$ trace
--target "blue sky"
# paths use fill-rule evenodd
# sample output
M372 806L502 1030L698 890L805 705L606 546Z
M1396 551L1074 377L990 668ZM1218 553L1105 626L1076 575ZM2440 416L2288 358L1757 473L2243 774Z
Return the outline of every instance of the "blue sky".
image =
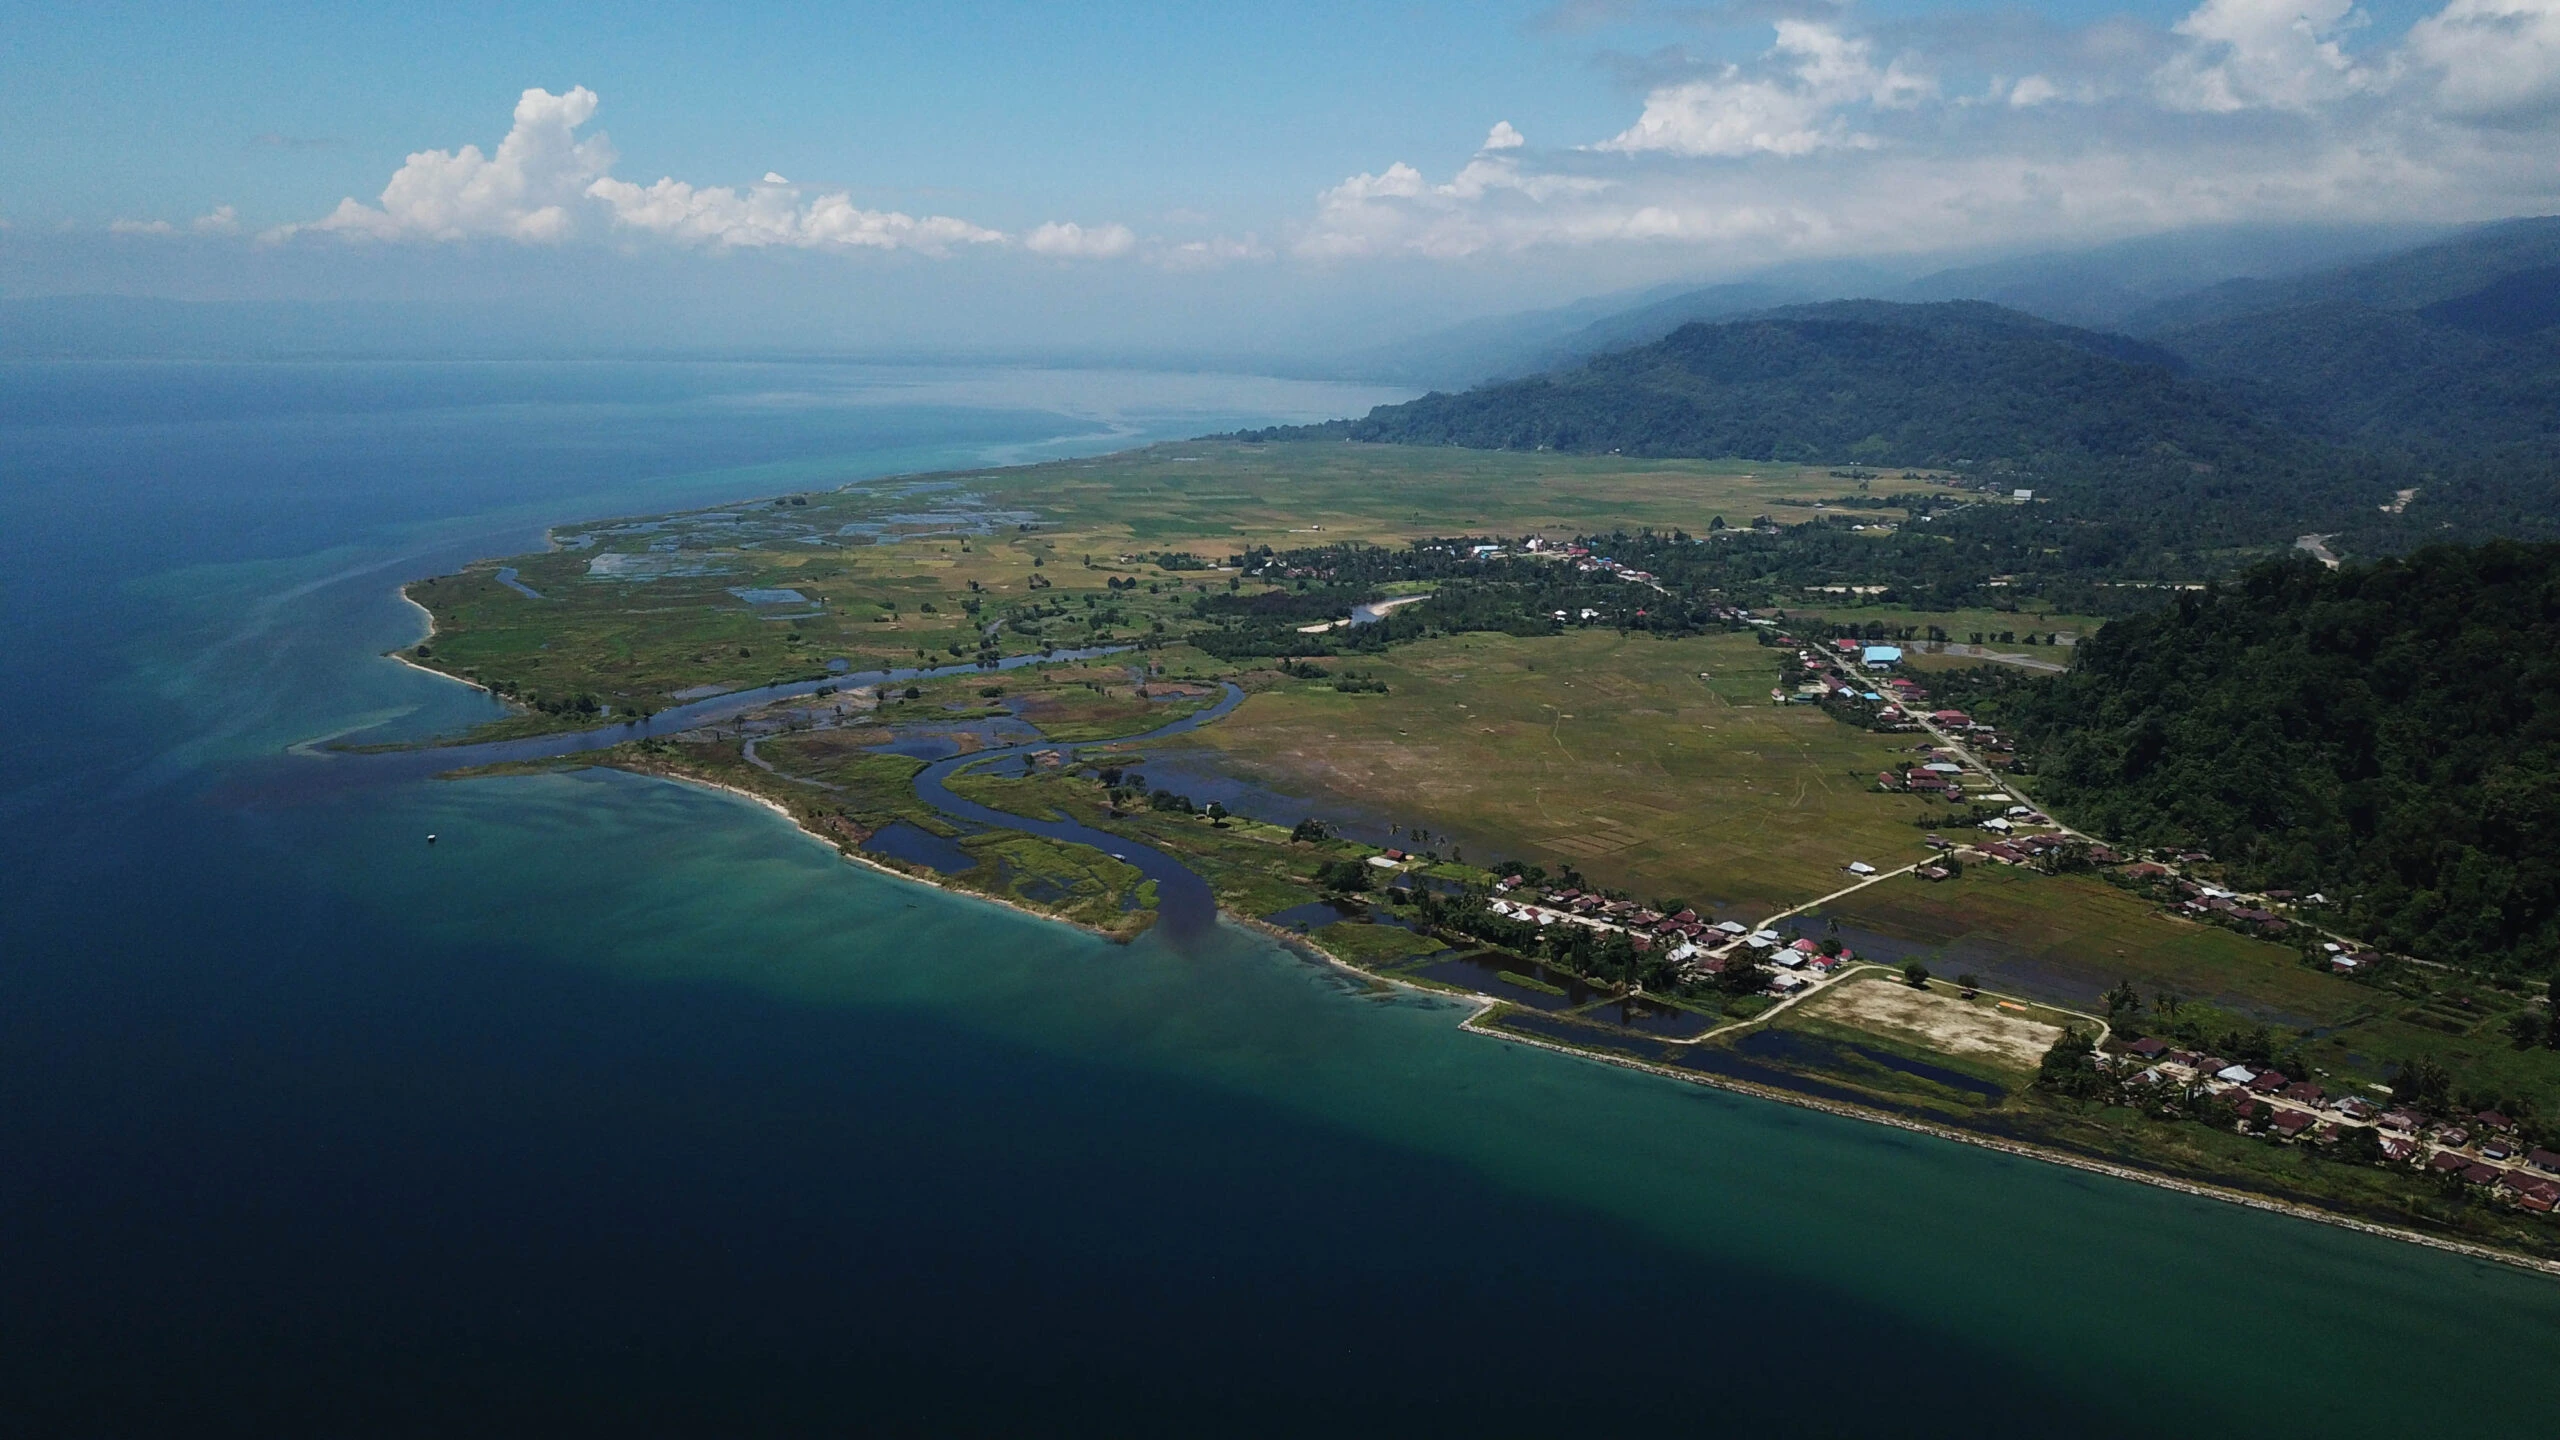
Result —
M2560 208L2560 0L2212 0L2174 4L2005 6L1833 0L1583 0L1507 5L424 6L368 5L0 5L0 294L98 288L179 294L405 294L649 273L662 285L727 294L768 272L933 314L943 292L999 293L1015 306L1092 297L1207 328L1247 315L1399 304L1459 312L1798 260L1972 254L2093 242L2201 225L2475 219Z

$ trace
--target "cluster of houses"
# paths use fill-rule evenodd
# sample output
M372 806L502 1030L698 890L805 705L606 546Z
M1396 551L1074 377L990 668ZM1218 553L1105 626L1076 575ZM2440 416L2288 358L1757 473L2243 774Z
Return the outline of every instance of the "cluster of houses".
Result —
M1584 546L1566 547L1565 558L1571 562L1578 573L1588 576L1606 575L1624 582L1659 587L1657 577L1652 573L1606 557L1592 556Z
M1532 893L1518 876L1498 882L1487 906L1496 915L1536 925L1573 924L1599 931L1624 934L1641 954L1660 949L1691 978L1722 973L1736 957L1779 969L1768 987L1781 995L1792 994L1833 975L1856 958L1845 947L1828 955L1810 939L1787 940L1774 930L1754 929L1735 921L1714 921L1688 909L1670 915L1634 902L1571 889Z
M2264 937L2280 938L2292 929L2293 921L2238 892L2178 874L2166 865L2153 861L2139 861L2123 865L2115 873L2122 879L2166 887L2176 898L2171 902L2175 911L2194 919L2216 922ZM2324 948L2331 958L2331 968L2339 974L2352 974L2380 961L2378 954L2329 942ZM2280 891L2264 897L2270 901L2296 899L2292 891ZM2324 896L2306 897L2313 903L2327 903Z
M1658 585L1657 578L1651 573L1604 556L1595 556L1589 547L1580 544L1548 541L1542 537L1529 536L1518 545L1517 553L1523 556L1569 563L1580 573L1586 575L1608 575L1627 582ZM1497 543L1479 543L1467 547L1467 558L1480 561L1507 558L1516 553L1512 547Z
M1915 680L1888 673L1904 659L1900 648L1841 638L1831 642L1829 651L1802 647L1795 652L1799 664L1813 676L1793 698L1813 702L1848 698L1876 706L1874 727L1890 733L1908 733L1928 728L1943 734L1959 733L1985 757L1983 764L1998 769L2013 763L2014 744L1991 725L1976 721L1963 710L1951 708L1928 709L1929 691ZM1784 692L1773 692L1773 699L1786 700Z
M2530 1211L2549 1214L2560 1207L2560 1152L2524 1145L2512 1120L2492 1110L2450 1119L2431 1118L2406 1107L2389 1108L2358 1095L2331 1095L2315 1082L2192 1050L2177 1049L2158 1037L2145 1037L2127 1046L2128 1061L2145 1066L2129 1082L2145 1086L2180 1084L2230 1100L2241 1127L2259 1129L2280 1142L2336 1143L2350 1128L2369 1127L2377 1132L2386 1162L2460 1178Z
M1625 933L1641 952L1668 944L1676 957L1680 948L1724 944L1748 933L1748 928L1732 921L1714 922L1689 909L1669 915L1629 900L1613 900L1599 894L1569 888L1531 894L1519 876L1509 876L1497 883L1488 904L1494 914L1542 926L1560 923L1577 924L1597 931Z

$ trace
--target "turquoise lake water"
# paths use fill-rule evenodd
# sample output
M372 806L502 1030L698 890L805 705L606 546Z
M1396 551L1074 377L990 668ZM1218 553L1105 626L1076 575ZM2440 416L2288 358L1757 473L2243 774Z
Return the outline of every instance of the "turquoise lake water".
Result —
M1609 1433L2406 1435L2539 1425L2560 1353L2560 1282L1457 1033L1457 1007L1372 993L1241 932L1179 954L1145 941L1127 947L851 867L751 803L613 773L399 783L296 745L345 732L423 736L484 718L486 700L379 658L418 633L399 581L537 543L544 525L964 463L1029 459L1363 409L1384 392L1232 377L799 365L185 365L0 367L0 1367L9 1411L32 1433L624 1431Z

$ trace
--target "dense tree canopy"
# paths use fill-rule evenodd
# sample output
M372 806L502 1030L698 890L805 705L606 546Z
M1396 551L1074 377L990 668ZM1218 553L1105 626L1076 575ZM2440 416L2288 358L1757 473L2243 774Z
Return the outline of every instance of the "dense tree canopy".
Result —
M1601 356L1577 370L1386 406L1339 428L1354 439L1476 447L1911 465L2048 457L2148 457L2166 450L2205 464L2252 458L2287 440L2218 390L2183 378L2183 361L2137 341L2061 326L1976 301L1923 305L1845 302L1780 310L1731 322L1689 324L1658 343Z
M2540 968L2560 957L2560 546L2497 543L2435 547L2371 566L2328 571L2306 560L2265 564L2223 588L2112 625L2081 646L2071 674L2012 688L1995 706L2034 757L2041 796L2087 827L2140 843L2202 845L2255 884L2325 892L2375 937L2416 954Z

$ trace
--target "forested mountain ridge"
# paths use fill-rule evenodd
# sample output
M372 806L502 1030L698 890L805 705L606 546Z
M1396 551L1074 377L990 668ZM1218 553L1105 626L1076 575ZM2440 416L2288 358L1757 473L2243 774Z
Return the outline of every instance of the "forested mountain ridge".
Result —
M1684 327L1659 343L1598 357L1575 370L1378 408L1362 419L1245 433L1243 439L1338 439L1476 448L1959 468L1987 484L2035 489L2048 546L2079 546L2093 526L2111 533L2104 548L2120 555L2206 552L2290 544L2299 533L2374 530L2395 490L2416 484L2407 465L2344 449L2291 428L2249 401L2250 386L2190 377L2178 356L2139 340L2056 324L1978 301L1919 304L1845 300Z
M2122 328L2136 335L2157 336L2186 327L2310 305L2347 303L2382 311L2413 311L2485 289L2514 274L2560 263L2560 217L2530 217L2483 225L2456 235L2379 258L2279 278L2229 280L2163 301L2125 318Z
M2033 758L2039 797L2088 830L2140 844L2204 847L2251 885L2325 893L2374 939L2419 956L2543 970L2560 958L2560 546L2492 542L2478 547L2436 546L2381 563L2329 571L2305 560L2274 562L2150 614L2116 621L2079 647L2071 673L2007 686L1987 702Z
M2303 443L2214 388L2185 379L2179 357L2141 341L2058 325L1977 301L1915 305L1846 301L1776 310L1724 323L1692 323L1653 344L1601 356L1574 370L1377 408L1363 419L1264 434L1272 439L1329 436L1384 442L1675 456L1732 456L1779 461L1924 465L2004 459L2022 462L2169 456L2202 464L2245 463Z
M2498 224L2375 262L2279 281L2237 281L2167 303L2129 321L2129 327L2189 360L2201 373L2251 382L2280 397L2297 420L2342 441L2406 449L2423 459L2456 462L2483 457L2531 460L2560 454L2560 218Z

